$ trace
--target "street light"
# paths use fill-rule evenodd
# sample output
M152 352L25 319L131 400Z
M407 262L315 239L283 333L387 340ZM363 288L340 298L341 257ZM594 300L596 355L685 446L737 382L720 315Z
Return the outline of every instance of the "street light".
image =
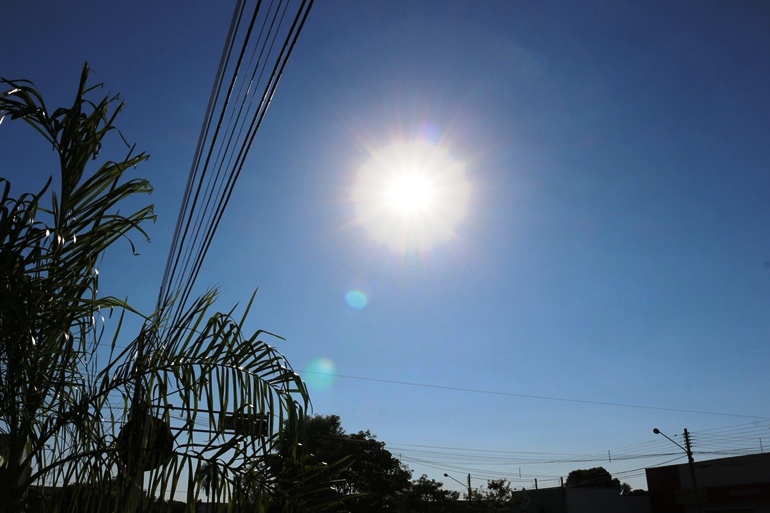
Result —
M471 499L472 492L471 485L471 476L469 473L467 476L467 485L461 482L452 476L446 473L443 473L444 477L450 478L462 486L467 486L468 494L467 492L468 499Z
M683 433L685 441L685 446L683 446L668 436L657 428L654 428L652 433L661 435L673 443L685 452L688 458L688 466L690 472L696 509L698 513L702 513L702 508L699 497L695 473L694 462L691 447L689 433L687 429L685 428Z

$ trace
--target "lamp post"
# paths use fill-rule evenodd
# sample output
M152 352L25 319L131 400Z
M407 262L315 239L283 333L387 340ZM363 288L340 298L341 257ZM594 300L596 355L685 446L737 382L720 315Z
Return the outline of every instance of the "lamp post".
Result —
M467 491L468 489L467 495L469 500L470 500L472 495L471 482L471 476L469 473L467 476L467 485L461 482L452 476L447 473L444 473L443 476L451 479L456 482L462 486L467 486Z
M698 513L702 513L702 507L699 496L695 473L694 461L691 448L689 433L687 429L685 428L683 433L685 441L685 446L683 446L668 436L657 428L654 428L652 433L661 435L673 443L685 452L688 458L688 465L690 473L696 509Z

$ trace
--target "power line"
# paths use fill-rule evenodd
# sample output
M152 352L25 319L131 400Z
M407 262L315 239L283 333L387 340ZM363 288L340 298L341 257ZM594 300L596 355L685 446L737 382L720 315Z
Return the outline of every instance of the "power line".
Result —
M542 484L552 482L558 486L560 479L567 476L573 469L597 466L603 466L615 477L622 480L636 479L644 476L645 469L670 464L684 459L685 455L679 452L668 452L668 448L658 452L645 452L633 454L614 455L609 463L606 454L567 454L503 451L408 444L395 444L388 446L390 450L399 454L399 459L409 464L445 471L471 474L475 477L485 479L505 479L512 483L522 483L536 479ZM755 453L755 451L720 452L716 451L697 451L700 456L730 456ZM650 444L646 442L635 445L644 446ZM520 459L514 458L516 454L524 456ZM424 448L441 450L433 452ZM478 457L473 458L473 453L479 453ZM499 457L495 458L494 453L500 453ZM542 457L532 458L538 455Z
M669 443L656 439L612 449L606 453L581 454L506 450L399 443L389 444L389 449L399 454L400 459L408 464L450 472L468 473L483 479L495 479L504 478L513 483L523 483L537 479L542 484L553 482L558 485L560 477L566 477L573 469L594 466L603 466L615 477L621 480L631 480L643 477L646 469L670 464L684 459L686 455L679 451L671 452ZM708 439L714 444L693 444L700 461L710 460L716 457L754 454L758 453L756 446L719 448L718 443L733 441L733 432L738 432L752 440L760 434L767 432L767 424L758 422L713 428L690 433L694 440Z
M319 371L303 370L300 374L304 373L330 376L340 378L407 386L482 394L532 399L595 405L628 408L696 414L754 419L761 420L770 420L770 417L765 417L731 413L653 406L591 400L555 397L511 392L507 392L442 385L429 384L394 380L337 374Z
M312 6L314 0L283 0L267 2L257 1L250 15L246 11L246 0L239 0L233 16L193 161L159 293L158 309L167 309L168 319L171 325L177 324L186 304L251 147L265 115Z

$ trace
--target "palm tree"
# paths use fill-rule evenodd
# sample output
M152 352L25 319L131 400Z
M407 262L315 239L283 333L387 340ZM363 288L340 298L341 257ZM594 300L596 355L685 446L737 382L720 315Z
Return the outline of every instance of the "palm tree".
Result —
M211 491L216 491L219 487L219 468L214 462L204 462L199 468L196 474L207 497L210 497Z
M183 491L189 505L197 500L204 482L196 478L202 465L216 465L218 480L210 489L217 501L232 501L235 488L268 455L276 453L277 444L296 443L309 400L307 388L282 355L265 341L277 337L262 330L249 334L243 326L254 296L238 318L234 311L210 313L217 291L210 291L184 307L178 322L167 324L167 305L143 318L141 332L125 347L121 332L125 315L140 315L126 300L98 295L99 276L97 266L106 249L125 238L133 251L132 237L147 237L144 225L155 218L151 204L126 212L127 206L153 191L148 181L127 175L149 157L128 145L123 159L105 161L93 171L108 134L120 135L113 123L122 106L117 95L90 100L98 86L87 87L88 68L85 64L73 106L50 112L31 81L0 80L0 116L28 123L51 144L60 161L60 187L55 192L52 177L39 192L12 198L10 181L0 177L0 463L0 511L22 511L38 500L50 500L50 494L33 493L45 484L68 488L69 510L140 510L147 501L179 498ZM111 315L116 326L110 337L102 316ZM232 430L234 417L237 425L251 428Z

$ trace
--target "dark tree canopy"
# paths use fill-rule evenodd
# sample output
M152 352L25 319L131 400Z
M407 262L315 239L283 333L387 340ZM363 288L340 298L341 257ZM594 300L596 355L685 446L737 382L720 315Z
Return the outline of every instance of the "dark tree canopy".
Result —
M410 488L405 493L403 504L403 511L416 513L441 512L454 511L457 507L457 501L460 496L459 492L443 489L443 483L428 478L426 475L422 475L419 479L412 481Z
M520 493L514 490L509 481L502 479L496 479L488 481L486 488L475 491L470 499L471 504L471 508L474 513L506 513L512 511L514 507L520 505L523 498Z
M317 461L331 464L345 459L348 466L341 474L337 490L344 494L357 496L346 501L347 508L353 513L362 512L394 511L398 508L404 492L410 488L411 471L389 452L385 447L385 443L379 441L367 430L352 434L345 433L338 415L314 416L306 419L305 430L307 451L315 456Z
M411 471L386 449L385 443L380 441L368 430L347 434L342 425L340 417L336 415L318 415L304 418L305 453L314 464L325 463L341 470L336 474L335 489L342 495L348 496L344 501L345 509L351 513L372 513L385 512L418 513L455 511L460 493L443 489L443 484L424 475L412 482Z
M565 483L566 487L587 488L613 488L620 489L621 483L617 478L613 478L609 472L601 466L588 469L579 469L570 472Z
M588 488L612 488L618 490L620 495L645 495L648 493L644 490L635 490L626 482L621 483L618 478L613 478L609 472L602 467L596 467L588 469L580 469L570 472L565 484L567 487Z
M404 513L507 513L521 501L521 497L505 479L489 481L486 488L474 492L468 501L460 501L460 492L444 489L443 484L424 475L411 481L411 470L399 461L369 430L347 434L338 415L303 417L299 423L302 433L303 444L298 458L281 458L285 451L293 451L297 447L290 445L282 446L269 466L270 474L278 479L275 489L296 498L298 494L312 496L314 506L319 495L325 499L324 511L332 512L367 513L393 512ZM241 481L240 493L250 502L257 503L264 487L260 484L266 477L254 473L253 479ZM287 468L282 461L302 461L302 469ZM266 513L284 511L268 507ZM324 487L332 496L319 492ZM301 508L295 511L308 511Z

